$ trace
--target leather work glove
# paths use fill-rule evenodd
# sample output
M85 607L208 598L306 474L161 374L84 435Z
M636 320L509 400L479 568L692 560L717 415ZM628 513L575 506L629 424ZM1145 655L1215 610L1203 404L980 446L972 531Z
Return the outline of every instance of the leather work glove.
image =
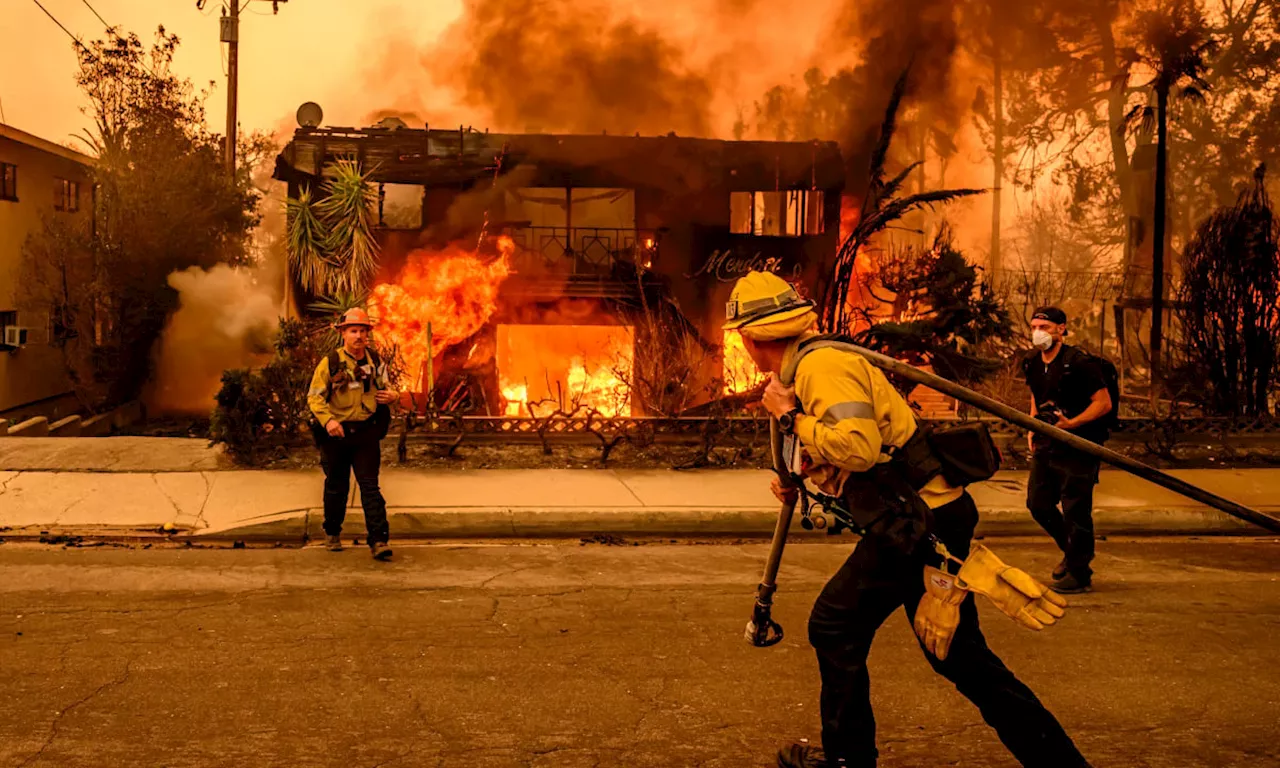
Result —
M969 591L959 584L958 578L932 566L924 566L925 593L921 598L915 613L914 630L927 650L939 660L945 660L951 643L960 621L960 606Z
M957 577L962 587L987 597L1004 613L1023 626L1036 631L1053 624L1064 615L1067 601L1022 570L1007 565L983 545L974 545L970 554L961 567Z

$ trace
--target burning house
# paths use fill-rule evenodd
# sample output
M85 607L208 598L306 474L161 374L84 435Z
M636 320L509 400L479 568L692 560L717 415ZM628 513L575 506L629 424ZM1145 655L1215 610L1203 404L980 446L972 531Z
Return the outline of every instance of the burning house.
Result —
M470 130L409 129L393 118L373 128L300 127L277 159L276 178L287 182L291 199L305 189L320 190L325 166L342 158L355 159L377 189L379 268L369 300L382 341L397 344L418 392L431 391L437 405L479 414L536 415L586 406L606 415L669 415L758 382L737 336L726 338L720 329L733 281L752 269L774 270L813 292L837 252L844 167L834 143L723 141L662 136L495 134Z

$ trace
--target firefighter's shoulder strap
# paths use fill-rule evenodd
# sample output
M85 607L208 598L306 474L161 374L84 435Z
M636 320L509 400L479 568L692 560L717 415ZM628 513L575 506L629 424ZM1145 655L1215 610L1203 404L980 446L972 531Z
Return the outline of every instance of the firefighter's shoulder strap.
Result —
M779 377L784 385L790 387L794 385L799 366L804 357L811 353L820 349L835 349L848 353L858 355L857 348L847 336L836 334L815 335L805 340L798 345L796 353L782 370ZM900 446L883 445L882 453L892 457ZM874 391L872 379L868 376L863 383L869 396L873 396Z
M850 337L840 334L824 334L814 336L804 340L798 345L796 353L780 373L780 380L787 387L793 386L800 362L810 353L825 348L834 348L857 355L857 346L853 344Z
M328 381L326 387L326 400L331 400L334 387L334 377L336 372L340 369L344 369L345 365L340 355L340 349L335 349L329 353L327 358L328 362ZM377 353L372 347L368 347L366 351L374 368L376 374L381 366L380 359Z
M987 426L981 422L970 422L939 429L918 428L904 446L886 446L883 450L887 455L904 459L918 487L922 487L921 479L927 481L940 472L953 486L963 486L990 479L1000 467L1001 457ZM792 386L799 363L805 355L818 349L833 348L858 355L858 347L846 336L838 334L828 334L811 337L800 344L795 355L779 376L787 386Z

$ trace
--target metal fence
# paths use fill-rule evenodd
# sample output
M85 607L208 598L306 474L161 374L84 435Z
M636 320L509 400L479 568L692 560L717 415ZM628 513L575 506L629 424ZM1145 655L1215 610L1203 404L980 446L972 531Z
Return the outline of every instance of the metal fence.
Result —
M765 418L752 416L663 418L659 417L605 417L592 414L541 418L518 417L442 416L418 417L395 428L393 432L405 432L410 440L437 443L526 444L553 443L589 443L624 437L643 443L672 444L693 444L710 439L754 441L768 437L768 423ZM1280 439L1280 418L1226 418L1204 417L1166 419L1126 418L1112 437L1119 440L1146 440L1155 435L1177 435L1187 439L1220 439L1226 436ZM986 422L995 436L1009 438L1024 434L1022 429L996 418L984 417L976 420ZM939 426L958 423L959 419L923 419L922 423Z

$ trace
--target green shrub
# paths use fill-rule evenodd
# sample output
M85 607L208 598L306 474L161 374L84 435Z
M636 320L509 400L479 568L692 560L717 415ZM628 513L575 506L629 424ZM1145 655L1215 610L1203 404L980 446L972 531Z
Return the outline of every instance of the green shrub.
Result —
M210 422L210 444L222 444L237 463L252 465L271 455L305 444L310 416L306 395L321 351L297 320L281 320L277 336L275 357L258 369L234 369L225 371Z

